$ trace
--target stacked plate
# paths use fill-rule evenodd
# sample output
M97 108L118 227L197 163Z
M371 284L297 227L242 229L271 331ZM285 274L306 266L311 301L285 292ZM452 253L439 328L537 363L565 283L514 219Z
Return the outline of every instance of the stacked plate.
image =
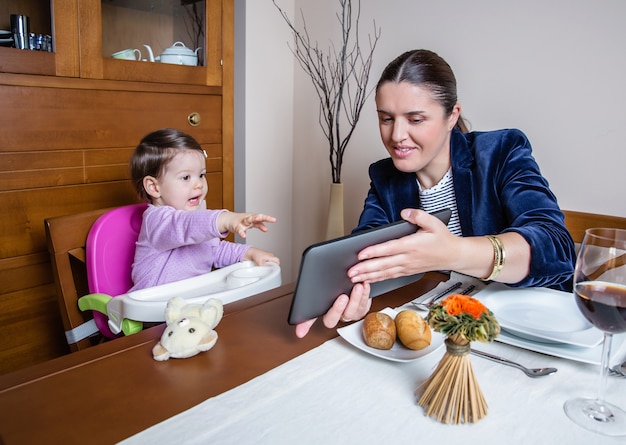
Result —
M13 39L12 34L10 31L4 30L0 30L0 46L3 47L12 47L13 45Z
M599 364L601 359L603 332L593 326L583 317L578 308L573 294L545 288L510 288L499 283L492 283L474 296L494 313L501 327L501 332L497 341L537 352L587 363ZM615 354L624 341L625 335L615 335L612 350Z

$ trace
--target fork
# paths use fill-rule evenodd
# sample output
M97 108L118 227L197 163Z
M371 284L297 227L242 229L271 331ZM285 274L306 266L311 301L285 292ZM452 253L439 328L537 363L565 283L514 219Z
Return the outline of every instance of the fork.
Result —
M520 364L504 358L487 353L486 352L473 349L471 349L471 353L473 354L498 363L517 368L524 372L528 377L534 378L553 374L557 372L557 369L552 367L546 368L527 368Z
M428 301L418 303L414 301L410 302L419 309L423 310L427 310L434 304L442 298L462 286L462 282L457 282L441 292L432 297Z

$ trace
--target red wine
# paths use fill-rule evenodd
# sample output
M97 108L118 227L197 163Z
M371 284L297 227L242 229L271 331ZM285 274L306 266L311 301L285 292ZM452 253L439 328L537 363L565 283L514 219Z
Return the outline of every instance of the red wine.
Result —
M587 281L575 284L575 289L576 301L579 309L588 321L601 330L610 333L617 333L626 332L626 286L618 284L610 283L599 281Z

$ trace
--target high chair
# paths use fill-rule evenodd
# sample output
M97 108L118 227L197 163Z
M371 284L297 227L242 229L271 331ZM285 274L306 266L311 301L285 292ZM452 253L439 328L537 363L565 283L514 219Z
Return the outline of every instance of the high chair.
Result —
M89 290L91 294L103 294L105 297L99 297L100 301L108 301L108 296L117 296L126 293L133 285L131 274L132 264L134 260L135 246L141 228L143 213L147 207L147 203L140 203L116 208L108 211L98 218L89 231L86 243L86 267ZM111 332L108 325L108 318L102 306L90 307L86 303L82 304L86 307L80 310L97 309L93 314L93 318L98 329L106 338L114 338L119 335ZM132 327L133 333L141 330L141 323ZM79 308L82 302L79 298Z
M108 327L108 317L100 311L94 311L93 316L80 313L78 302L81 296L87 294L102 294L99 300L104 301L112 296L124 294L132 287L131 270L135 248L142 222L142 215L148 204L140 203L116 208L46 219L45 225L55 278L66 338L72 350L82 349L91 343L84 340L100 332L104 337L113 338L119 336L112 333ZM141 324L133 324L134 332L141 330Z
M122 334L129 335L142 330L142 322L163 322L166 302L174 296L180 296L190 303L202 303L209 298L218 298L225 304L280 286L281 282L280 267L273 263L258 267L251 261L240 262L199 276L128 293L132 286L131 271L135 248L146 204L134 204L113 209L85 214L46 219L45 224L66 335L71 350L78 350L88 346L84 339L98 331L108 338L114 338ZM85 265L88 292L80 284L81 267L76 268L77 260ZM93 319L85 315L93 310Z

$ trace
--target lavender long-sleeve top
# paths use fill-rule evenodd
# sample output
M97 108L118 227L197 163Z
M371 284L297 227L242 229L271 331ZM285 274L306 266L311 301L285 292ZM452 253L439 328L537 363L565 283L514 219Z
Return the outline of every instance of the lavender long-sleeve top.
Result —
M187 211L177 210L168 206L157 206L149 205L143 215L143 221L136 247L134 262L132 269L133 290L137 290L201 275L210 271L214 268L221 268L241 261L250 246L221 240L228 234L219 232L217 225L217 216L225 210L205 210Z

